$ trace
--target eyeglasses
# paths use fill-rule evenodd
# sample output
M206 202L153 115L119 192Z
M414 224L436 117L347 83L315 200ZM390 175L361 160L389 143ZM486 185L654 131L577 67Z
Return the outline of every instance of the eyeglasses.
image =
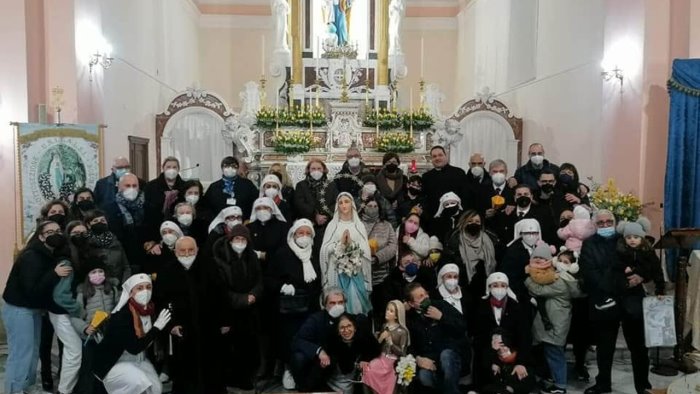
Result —
M63 233L62 232L59 228L59 230L48 230L43 232L42 235L46 236L46 237L57 234L59 235Z
M596 225L601 226L610 226L614 225L614 221L612 220L603 220L599 221L596 221Z

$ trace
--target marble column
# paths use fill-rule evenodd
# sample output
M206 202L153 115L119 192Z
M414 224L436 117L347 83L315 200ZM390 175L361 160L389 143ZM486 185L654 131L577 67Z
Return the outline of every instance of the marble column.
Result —
M292 20L291 22L292 46L292 84L296 85L302 83L302 66L302 50L303 52L301 36L303 27L301 22L302 8L301 10L302 4L301 0L290 0L291 10L291 16Z
M376 21L378 48L377 84L385 86L389 84L388 55L389 43L389 16L388 12L389 4L389 0L377 0L377 17Z

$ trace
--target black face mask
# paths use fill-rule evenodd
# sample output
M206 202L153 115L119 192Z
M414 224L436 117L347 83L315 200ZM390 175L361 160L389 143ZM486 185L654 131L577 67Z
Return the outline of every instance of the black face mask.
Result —
M396 164L391 163L386 165L386 168L388 171L393 173L394 172L398 169L398 165Z
M570 223L570 219L564 219L560 221L559 226L561 228L565 227Z
M469 235L473 236L477 236L480 233L481 229L481 225L475 223L471 223L466 226L466 231Z
M454 207L444 208L443 212L443 216L447 217L451 217L458 213L459 209L459 206L452 206Z
M531 201L530 197L525 196L521 196L516 199L516 204L521 208L525 208L529 206L531 202Z
M416 196L420 194L422 190L422 189L410 186L409 185L408 189L410 193Z
M66 244L67 241L65 237L61 234L53 234L49 236L47 236L45 241L46 245L54 249L58 249L62 247Z
M84 200L77 202L77 204L76 204L80 210L85 212L86 211L92 210L96 207L94 201L90 200Z
M574 179L571 175L567 174L561 174L559 177L559 182L565 185L568 185L574 183Z
M99 222L91 226L91 230L94 234L99 235L104 233L108 231L108 225L104 223Z
M54 215L50 215L47 219L54 222L58 224L61 229L63 229L65 225L66 218L64 214L52 214Z
M550 184L545 184L541 186L541 189L544 193L549 194L553 192L554 190L554 185Z
M89 236L87 232L76 234L70 237L71 241L75 246L82 247L86 245L89 239Z

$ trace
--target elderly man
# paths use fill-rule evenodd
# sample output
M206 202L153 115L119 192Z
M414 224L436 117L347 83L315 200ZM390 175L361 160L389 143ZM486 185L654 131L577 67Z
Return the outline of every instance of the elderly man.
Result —
M481 185L478 196L480 207L480 211L485 214L487 222L495 216L497 212L504 210L509 205L514 207L513 193L513 189L508 186L507 181L508 170L507 163L499 158L490 162L488 169L489 182ZM502 205L495 205L492 199L497 195L502 196L506 202Z
M426 200L424 207L424 216L431 219L437 212L440 203L440 199L446 192L454 192L460 197L462 206L465 210L473 207L474 205L467 195L467 178L465 173L461 168L455 167L449 164L449 159L445 150L442 146L434 146L430 151L432 163L434 168L425 173L422 178L423 184L422 190Z
M468 165L470 170L466 174L469 184L476 188L480 185L487 185L491 182L489 174L485 170L485 160L483 154L479 153L475 153L470 156Z
M534 192L539 189L538 181L540 174L544 169L548 169L554 173L556 178L559 174L559 167L545 159L545 152L542 143L532 143L528 150L529 161L515 172L514 178L509 179L510 186L513 187L518 184L526 184L532 188Z
M621 238L616 232L615 227L616 223L614 215L609 210L598 210L593 218L598 232L583 242L579 262L584 281L584 291L589 295L590 319L594 324L594 335L597 339L597 348L596 353L598 372L595 385L585 390L586 394L611 393L611 369L620 324L631 356L635 388L639 394L652 387L648 379L649 365L648 351L645 345L641 298L636 303L633 297L628 296L630 289L640 286L644 279L636 274L627 274L615 268L620 266L617 248Z
M337 329L338 318L345 312L345 306L346 298L341 288L331 287L325 290L323 300L324 310L312 314L301 327L294 338L291 345L292 356L290 365L292 374L296 383L297 390L301 392L319 390L323 390L326 382L333 374L332 361L327 352L330 337ZM357 315L358 330L369 330L369 324L364 315Z
M359 198L361 187L360 182L363 177L372 173L370 171L362 161L360 152L358 148L353 146L349 148L346 153L346 160L342 167L341 171L337 174L334 180L338 193L347 192L351 194L355 199Z
M99 179L96 183L94 190L94 194L95 204L102 209L114 200L116 195L118 192L118 182L121 176L131 171L130 163L126 157L119 156L114 158L110 174L103 178ZM145 181L139 179L139 185L142 190L145 186Z
M144 219L145 214L144 203L145 199L143 191L140 190L139 181L135 175L128 173L119 178L118 189L118 193L113 201L104 207L105 212L110 231L114 234L121 243L125 251L127 258L131 265L131 272L140 272L140 267L137 265L144 259L144 250L142 246Z

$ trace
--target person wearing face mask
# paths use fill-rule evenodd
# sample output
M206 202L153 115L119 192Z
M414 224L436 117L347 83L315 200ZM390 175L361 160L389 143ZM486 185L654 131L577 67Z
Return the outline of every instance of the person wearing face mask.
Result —
M85 218L89 236L88 243L88 254L101 258L107 268L109 277L115 281L114 285L118 286L131 276L132 269L125 251L120 242L110 230L105 213L99 210L95 210L88 212ZM84 272L79 273L84 274Z
M470 185L474 190L478 190L482 186L491 184L490 174L486 172L485 167L486 163L483 154L479 153L475 153L470 156L469 163L469 171L466 172L466 177Z
M397 250L399 255L403 255L407 251L413 253L419 261L421 261L428 257L430 246L430 236L422 229L421 224L422 220L420 215L416 213L410 213L403 223L398 227L397 232L398 247Z
M555 245L561 243L556 234L557 222L550 210L535 203L532 189L526 185L517 185L514 190L515 209L510 210L506 209L498 213L492 223L495 223L492 228L502 242L507 244L513 240L513 236L518 237L514 230L516 223L524 219L536 219L540 225L541 229L541 237L545 242Z
M217 326L222 336L222 345L224 349L217 364L223 367L226 387L235 387L241 390L250 390L254 388L253 383L260 360L258 339L260 328L259 318L260 310L258 301L262 298L264 289L261 266L253 247L250 232L246 226L239 224L232 228L228 236L220 239L213 244L213 265L210 278L207 282L217 303Z
M126 174L131 172L131 167L128 159L124 157L120 156L113 159L110 175L101 178L97 181L94 188L94 202L98 208L105 210L107 206L114 201L119 191L118 184L121 177ZM145 181L141 179L138 179L139 189L143 190L146 185Z
M461 168L453 166L449 164L449 157L442 146L434 146L430 151L431 158L434 168L428 171L422 175L423 185L423 191L426 200L424 209L431 218L440 207L442 196L449 192L456 194L465 206L471 207L473 203L469 197L471 193L465 172Z
M396 211L396 215L399 220L404 220L412 211L416 211L420 215L422 215L425 202L424 194L422 191L422 180L420 175L411 175L408 179L404 192L399 201Z
M58 224L61 228L63 230L68 222L68 217L69 207L64 201L60 200L51 200L42 206L39 217L38 222L47 221L52 221Z
M156 178L150 181L143 190L145 198L145 213L146 239L153 240L158 239L157 233L160 225L170 214L184 185L184 180L179 176L180 165L179 160L174 157L167 157L163 160L161 174Z
M282 185L281 194L281 198L286 201L290 204L290 208L295 208L292 206L295 196L294 197L295 190L291 178L286 168L286 164L278 163L272 163L269 168L268 173L277 176Z
M94 201L94 195L92 191L88 188L81 188L77 189L73 195L73 200L70 207L69 216L70 220L76 220L83 221L86 213L96 208L96 205Z
M363 186L359 194L359 197L355 199L355 204L359 207L366 203L370 199L372 199L378 203L382 210L385 219L394 227L398 226L399 222L397 218L395 210L393 206L382 194L377 187L377 178L371 174L370 175L366 175L362 178Z
M437 286L436 270L430 267L421 265L419 260L414 254L409 251L403 251L399 256L397 266L390 269L389 274L381 284L376 289L376 293L372 296L377 298L379 304L385 305L393 299L402 298L407 285L411 283L421 283L430 293L434 297L439 297Z
M154 368L146 355L146 351L160 334L169 331L171 316L169 309L163 309L156 315L155 307L151 299L153 287L150 276L145 274L136 274L124 282L119 300L105 326L106 335L97 347L93 371L95 376L102 382L107 393L136 393L157 394L162 392L162 385Z
M468 293L463 292L459 282L460 280L460 268L455 264L449 263L442 266L438 272L437 277L437 287L440 298L456 309L464 318L472 312L471 297Z
M317 256L312 254L315 233L313 223L307 219L298 219L287 233L287 242L276 251L265 276L265 284L266 292L273 300L276 309L273 313L277 328L273 334L273 345L278 351L277 357L284 363L285 368L282 381L284 388L290 391L296 387L290 367L291 357L289 344L303 323L310 315L318 310L318 300L321 292L320 269Z
M463 212L462 203L460 198L456 193L448 192L440 198L440 204L438 209L433 218L429 223L428 232L431 236L436 236L441 242L446 243L448 242L450 236L457 226L459 219Z
M538 193L535 197L535 200L542 211L545 211L548 216L553 219L557 219L560 218L561 213L568 210L570 211L574 209L574 204L567 201L562 190L558 188L558 183L553 173L549 170L543 170L540 175L538 182L540 189ZM561 242L558 238L556 243L552 245L557 247L561 246ZM554 224L555 228L559 228Z
M272 174L268 174L263 179L259 197L268 197L275 203L286 220L291 223L293 221L293 217L290 203L283 198L283 192L282 194L283 187L281 182L277 175Z
M197 214L197 218L207 224L210 223L214 216L214 214L203 197L204 193L204 188L200 181L195 179L191 179L184 182L175 204L171 207L174 214L174 207L180 203L187 202L193 206Z
M54 250L61 247L65 240L57 223L49 221L38 223L34 236L20 252L11 268L3 294L2 319L7 332L8 348L8 357L5 366L4 388L6 393L20 393L28 390L36 381L42 323L41 313L56 307L52 295L53 290L61 278L68 277L72 272L72 268L59 262L64 258L54 254ZM42 361L42 369L51 365Z
M361 156L361 151L355 146L348 148L346 155L347 160L343 164L342 168L334 178L334 182L338 193L346 192L351 194L354 198L358 198L362 189L361 180L364 176L371 174L370 170L366 166L362 161Z
M254 200L259 197L259 191L252 181L247 178L240 176L239 172L240 168L240 164L238 159L232 156L226 156L221 162L222 178L214 182L208 187L203 199L212 212L219 212L228 206L237 206L241 208L243 213L243 219L247 220L250 216Z
M308 219L312 221L316 227L317 237L319 237L319 230L324 228L332 216L337 192L335 183L329 180L327 175L328 171L326 164L322 160L311 158L307 164L305 172L306 178L297 183L294 196L294 209L298 217Z
M396 153L388 152L383 156L382 161L383 166L376 177L376 184L377 188L381 194L394 208L398 207L405 193L405 188L409 181L400 167L400 158Z
M507 184L508 167L506 162L500 159L496 159L489 163L489 173L490 181L486 184L481 184L478 191L479 208L481 213L486 220L487 227L491 228L494 224L498 213L508 209L513 209L515 204L513 196L515 191ZM502 196L502 200L495 197Z
M486 283L486 293L478 303L475 320L474 358L475 362L473 375L475 379L474 384L478 392L493 393L501 393L506 392L522 394L530 393L535 384L534 374L531 370L533 363L531 356L531 328L530 321L516 295L509 287L509 277L502 272L495 272L488 277ZM499 358L488 355L495 354L503 347L505 338L509 338L507 342L510 356L507 363L507 370Z
M162 269L176 262L176 258L174 254L174 249L176 241L185 235L176 223L171 221L166 221L161 224L160 229L161 241L158 246L158 248L153 248L152 251L158 250L158 254L152 253L148 253L143 265L143 271L148 274L151 275L155 274L157 276Z
M163 268L159 273L155 282L153 297L156 310L170 309L172 316L167 344L169 357L169 374L173 380L173 393L210 393L220 392L220 380L214 376L213 353L217 346L215 339L220 335L214 321L212 304L216 304L210 295L206 281L207 277L204 264L199 257L199 249L194 238L184 235L176 241L174 251L176 261Z
M460 276L461 284L472 298L476 299L481 295L487 277L496 270L496 266L499 256L495 247L498 243L496 236L484 228L481 215L474 210L468 210L461 216L456 229L451 235L447 245L446 256L445 260L456 264L461 270Z
M171 220L177 223L184 235L193 237L199 245L205 244L207 237L207 231L208 223L200 217L199 213L191 203L187 202L182 202L175 205L175 206Z
M588 195L590 188L581 182L579 176L577 168L572 163L563 163L560 168L559 175L557 179L557 187L562 193L567 202L573 205L590 205L590 201Z
M200 248L200 252L205 256L210 257L212 253L213 246L216 241L221 238L229 235L232 228L239 224L243 224L242 211L238 206L231 206L221 210L209 225L207 239L204 247Z
M146 252L150 250L157 243L151 242L144 245L145 234L146 236L144 223L145 209L144 203L145 199L144 193L139 188L138 178L132 174L124 174L119 181L119 192L114 201L106 206L104 210L108 225L111 232L121 243L129 261L132 265L132 272L139 272L141 268L137 266L145 257Z
M514 175L514 178L509 179L509 183L511 187L515 187L518 184L525 184L531 187L533 191L537 191L539 189L538 180L541 172L546 169L549 170L558 178L560 170L558 166L545 159L545 152L542 143L532 143L528 149L528 153L529 161L524 165L517 169Z
M496 266L496 271L502 272L508 276L510 282L509 287L517 296L521 300L529 300L529 294L527 289L524 284L526 277L525 268L529 263L531 255L537 246L541 241L541 232L540 225L537 220L532 218L522 220L515 225L514 233L514 239L509 243L504 256L500 264Z
M455 394L460 393L459 382L463 358L470 358L467 354L469 350L464 346L467 333L467 325L461 314L452 306L445 301L437 297L431 297L421 283L414 282L405 287L405 299L409 309L406 313L406 323L412 340L408 352L416 357L418 383L425 388L435 390L441 393Z
M80 282L78 282L84 275L84 264L89 256L89 244L90 235L86 226L82 221L71 221L66 226L67 244L70 249L70 261L72 262L72 266L76 274L74 278L75 280L72 287L74 291Z

